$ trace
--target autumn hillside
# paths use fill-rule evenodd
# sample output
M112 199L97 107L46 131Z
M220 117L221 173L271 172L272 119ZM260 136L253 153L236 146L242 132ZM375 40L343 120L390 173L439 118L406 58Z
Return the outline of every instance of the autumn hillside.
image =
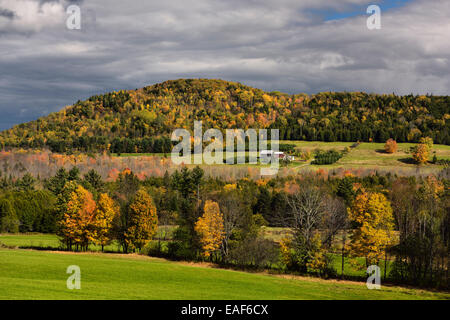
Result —
M179 79L134 90L113 92L94 96L85 101L80 101L60 111L27 123L21 124L0 133L1 147L48 148L55 152L97 152L106 150L113 152L167 152L171 149L170 134L176 128L192 129L194 119L202 120L204 128L280 128L280 138L284 140L337 141L368 141L385 142L389 137L401 142L417 142L420 137L429 136L438 144L450 144L450 96L379 95L356 92L326 92L313 95L301 94L290 95L278 92L266 92L237 83L220 80L196 79Z

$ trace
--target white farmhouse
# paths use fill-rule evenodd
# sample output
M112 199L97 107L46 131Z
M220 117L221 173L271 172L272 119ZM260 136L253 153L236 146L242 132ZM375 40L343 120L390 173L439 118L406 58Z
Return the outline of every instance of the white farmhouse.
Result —
M259 155L261 160L266 160L266 162L276 157L279 159L285 159L285 158L292 161L295 158L292 156L287 155L283 152L276 152L272 150L261 150Z
M273 157L278 157L279 159L283 159L286 155L285 156L284 152L276 152L272 150L264 150L260 151L260 158L263 159L270 159Z

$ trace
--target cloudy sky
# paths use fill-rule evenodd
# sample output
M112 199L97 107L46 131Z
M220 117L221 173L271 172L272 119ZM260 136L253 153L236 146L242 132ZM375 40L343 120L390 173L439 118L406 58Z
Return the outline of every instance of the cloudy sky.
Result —
M330 91L362 91L379 93L414 94L431 93L449 95L450 88L450 1L446 0L248 0L88 0L0 0L0 129L6 129L15 124L34 119L96 94L118 89L134 89L171 79L184 78L218 78L239 82L270 91L277 90L290 93ZM369 16L366 11L369 4L378 4L381 8L381 30L369 30L365 22ZM81 30L69 30L66 25L68 5L77 4L81 10Z

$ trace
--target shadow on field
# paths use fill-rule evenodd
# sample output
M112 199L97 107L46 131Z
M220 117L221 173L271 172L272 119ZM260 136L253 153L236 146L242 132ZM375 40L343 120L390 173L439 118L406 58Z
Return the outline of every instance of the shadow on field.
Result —
M399 161L406 164L416 164L412 158L399 158L398 161Z

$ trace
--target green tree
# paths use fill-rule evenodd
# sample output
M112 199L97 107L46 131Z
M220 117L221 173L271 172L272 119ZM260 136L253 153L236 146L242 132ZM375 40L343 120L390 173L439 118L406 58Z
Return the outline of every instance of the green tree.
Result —
M95 194L104 192L105 184L100 174L99 174L93 169L91 169L88 173L84 175L84 178L82 183L84 187L91 191L91 192Z
M63 190L63 189L65 185L68 180L69 176L66 170L62 167L63 168L58 169L56 175L51 178L47 180L46 180L44 184L47 189L57 196L59 196Z
M8 199L2 198L4 199L0 199L0 232L6 232L17 233L19 230L19 226L20 222L12 205L10 200Z
M35 184L36 180L34 178L30 173L26 173L23 177L16 182L16 185L19 190L28 191L34 190L35 188Z

